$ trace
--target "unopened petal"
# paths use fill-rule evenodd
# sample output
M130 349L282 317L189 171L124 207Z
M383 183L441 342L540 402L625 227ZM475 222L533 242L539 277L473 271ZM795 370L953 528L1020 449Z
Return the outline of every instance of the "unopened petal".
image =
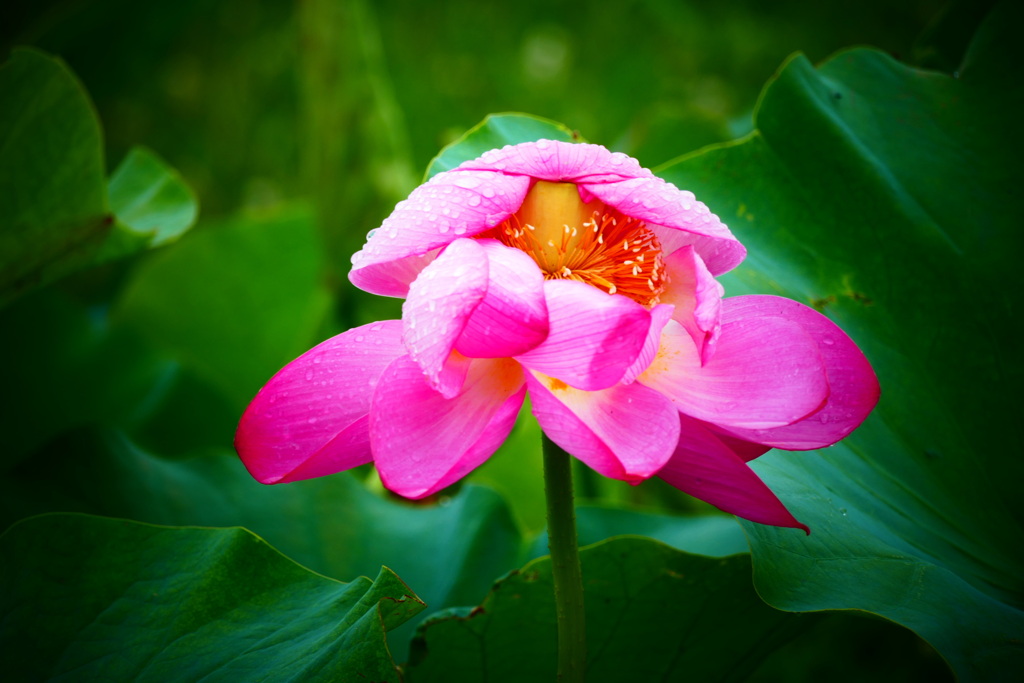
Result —
M673 319L682 324L693 340L700 354L702 364L706 363L713 355L721 327L721 303L724 290L721 284L714 278L692 246L687 245L665 258L666 278L666 287L660 298L660 302L675 305Z
M369 462L371 458L366 420L373 391L382 372L395 359L405 354L400 321L386 321L355 328L321 343L284 367L259 391L242 416L235 438L235 446L243 462L254 478L266 484L289 481L338 472Z
M794 518L778 498L750 468L742 458L731 450L710 431L695 420L681 416L681 431L677 448L658 476L673 486L724 511L761 524L802 529L809 534L809 529Z
M742 318L724 321L715 356L702 366L695 344L684 328L673 320L666 325L657 356L651 365L637 380L669 397L683 414L721 426L752 428L776 427L793 423L820 409L828 398L829 390L824 365L815 342L795 323L779 318Z
M375 464L386 487L402 496L413 499L425 497L452 483L484 462L509 434L525 393L523 374L518 364L508 359L473 359L460 395L448 399L427 385L419 368L409 357L396 359L385 371L372 399L369 429Z
M604 476L636 483L650 477L662 467L674 451L679 433L678 412L665 397L639 384L619 385L599 391L584 391L572 388L559 380L536 373L527 373L532 409L544 433L562 448Z
M728 429L736 436L745 440L787 450L805 450L825 447L842 439L860 425L877 403L880 393L879 383L871 366L858 347L836 324L820 313L795 301L775 296L741 296L725 300L724 319L731 320L761 316L783 318L798 324L815 341L825 365L830 391L828 402L821 410L791 425L763 430Z
M550 328L547 338L537 347L516 358L526 367L561 380L569 385L580 389L595 390L607 388L619 382L640 353L651 325L651 314L643 306L625 297L608 294L592 286L571 280L549 280L544 283Z
M413 191L407 199L400 202L380 227L371 232L363 248L352 257L353 267L348 277L358 287L372 293L388 296L404 297L417 270L426 266L425 255L462 237L470 237L499 224L520 207L530 184L529 177L507 175L490 171L454 170L439 174Z

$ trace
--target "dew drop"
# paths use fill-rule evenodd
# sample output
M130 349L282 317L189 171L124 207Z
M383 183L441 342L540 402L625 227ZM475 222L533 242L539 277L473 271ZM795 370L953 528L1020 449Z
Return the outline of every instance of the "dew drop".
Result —
M474 207L480 205L481 199L479 195L473 194L468 200L469 205Z
M363 335L359 335L355 337L355 341L358 343L360 343L364 341L364 337Z
M305 379L310 382L313 378L313 372L312 370L308 370L305 374Z

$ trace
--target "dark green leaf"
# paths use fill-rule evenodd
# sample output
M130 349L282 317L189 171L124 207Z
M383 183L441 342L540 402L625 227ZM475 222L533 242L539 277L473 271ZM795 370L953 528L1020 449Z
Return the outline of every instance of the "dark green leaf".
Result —
M431 161L426 173L427 179L441 172L451 170L466 161L478 158L486 151L520 143L544 139L567 141L578 141L578 135L562 124L538 117L522 114L491 114L457 140L446 147Z
M743 142L689 157L664 170L663 177L693 191L726 219L751 252L746 263L724 279L727 293L779 293L823 309L861 345L880 377L883 399L866 424L843 443L822 453L767 455L754 466L813 533L809 537L748 523L758 590L772 605L789 610L864 609L914 629L941 652L963 680L1000 680L1024 667L1023 504L1018 490L1024 471L1016 429L1022 411L1019 294L1024 288L1018 263L1024 214L1017 199L1019 158L1024 147L1018 113L1024 105L1024 83L1013 74L1023 59L1021 43L1009 28L1020 23L1008 4L989 20L972 47L959 78L911 69L874 50L844 51L817 69L801 56L790 60L764 92L757 113L758 131Z
M51 511L74 511L129 518L156 524L215 526L244 526L260 535L289 557L318 572L337 579L374 573L383 563L398 572L432 609L479 602L493 580L518 565L521 540L504 500L485 488L467 486L457 495L430 505L415 505L375 496L349 474L268 487L253 480L233 453L219 452L187 460L169 461L145 453L119 435L78 432L56 442L0 482L0 523L6 525L23 516ZM398 641L391 647L399 658L404 652L404 642Z
M689 555L647 539L619 537L581 550L586 601L588 654L587 679L589 683L632 681L739 681L756 668L764 657L815 620L776 611L763 604L750 586L750 561L747 555L718 559ZM550 558L542 558L501 580L478 608L452 611L427 620L420 626L407 673L412 683L431 681L554 681L557 643Z
M405 622L424 606L393 572L383 567L374 582L361 577L346 585L313 573L285 558L259 538L246 530L159 527L120 520L74 515L46 515L21 522L0 537L4 559L0 579L6 589L0 598L0 634L6 646L5 670L17 680L58 679L121 681L277 681L400 680L385 643L385 632Z
M90 262L112 226L105 190L105 174L101 127L88 97L80 83L61 61L34 50L18 49L0 69L0 241L0 291L4 300L38 283Z

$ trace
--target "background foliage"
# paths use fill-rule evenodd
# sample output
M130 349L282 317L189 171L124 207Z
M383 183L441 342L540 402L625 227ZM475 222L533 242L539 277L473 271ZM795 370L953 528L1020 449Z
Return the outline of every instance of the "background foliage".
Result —
M315 603L367 595L341 630L322 632L311 612L305 634L280 656L332 659L331 667L301 672L304 677L362 673L419 681L456 669L469 681L497 666L511 636L529 630L491 676L526 676L552 668L538 431L529 418L471 482L417 506L386 496L371 470L265 488L250 479L229 447L238 415L256 390L279 367L315 342L355 324L398 315L397 302L362 295L346 283L348 256L419 179L436 153L492 111L521 110L564 122L587 138L637 157L672 181L695 190L750 248L751 258L726 281L727 293L774 292L819 305L863 346L879 371L884 395L878 414L849 442L824 454L764 456L760 471L814 530L810 540L746 523L744 526L656 481L635 488L578 470L584 544L627 533L657 539L600 542L584 553L592 604L592 665L616 681L606 661L701 680L939 680L950 675L931 646L892 622L847 613L789 614L765 606L750 584L776 609L867 609L915 629L940 650L965 681L1012 676L1021 659L1019 447L1010 429L1021 402L1011 394L1019 211L1010 201L1021 84L1006 76L1020 54L983 43L959 76L968 42L989 8L938 3L521 3L488 9L468 2L125 2L20 4L0 23L0 49L31 45L47 52L15 52L0 83L18 96L0 98L4 385L15 399L0 417L6 438L0 487L4 557L19 557L4 585L17 587L1 602L6 630L31 622L12 667L37 676L67 673L89 660L94 675L162 679L161 644L176 638L175 624L232 653L226 662L198 657L196 671L274 679L269 658L252 664L273 624L302 607L298 583ZM39 512L80 512L161 525L243 526L321 577L290 564L244 532L169 531L84 516L47 516L15 523ZM56 92L69 103L63 119L76 125L46 127L36 110L18 110L29 94ZM762 98L747 139L675 160L681 154L748 135L761 89L794 49L807 55L790 61ZM871 44L927 73L901 67L878 51L834 57L817 72L811 65L852 44ZM152 668L103 655L113 643L151 657ZM206 589L163 600L160 589L188 577ZM148 643L131 640L139 624L166 623ZM262 584L236 568L266 563ZM87 258L77 246L107 225ZM62 167L73 149L86 178ZM663 644L641 660L624 659L655 641ZM516 141L521 132L498 131L493 139ZM332 655L367 644L344 662ZM21 120L41 128L16 136Z

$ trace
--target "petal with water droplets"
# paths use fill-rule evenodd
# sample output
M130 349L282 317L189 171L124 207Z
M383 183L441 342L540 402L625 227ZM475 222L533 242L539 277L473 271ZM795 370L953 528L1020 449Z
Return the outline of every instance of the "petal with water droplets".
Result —
M369 429L375 463L385 487L405 497L415 499L427 496L453 483L484 462L509 435L525 395L523 373L516 362L506 359L477 359L472 361L460 394L447 399L427 385L418 366L408 356L396 360L385 370L372 400Z
M259 482L270 484L330 474L370 462L371 457L366 419L372 395L380 375L389 364L406 352L401 340L401 322L392 320L365 325L328 339L285 366L261 389L243 414L236 434L235 447L248 470Z
M793 424L772 429L752 430L729 428L729 432L744 440L789 450L804 450L820 448L838 442L859 426L875 406L880 396L879 383L871 366L860 349L837 325L820 313L796 301L774 296L740 296L726 299L723 316L727 321L759 316L782 318L796 323L815 341L824 363L830 390L828 402L821 410Z
M522 176L509 176L491 171L454 170L439 174L413 191L407 199L400 202L380 227L371 232L364 247L352 257L353 267L348 276L356 286L369 292L386 296L405 297L414 273L426 265L423 255L445 246L462 237L470 237L499 224L520 207L530 184L530 179Z
M733 427L756 428L776 427L793 423L820 409L828 398L829 390L824 365L816 344L798 324L779 318L745 318L724 320L715 356L702 365L694 342L684 328L671 320L664 329L657 356L650 366L637 380L669 397L682 413L716 425Z

